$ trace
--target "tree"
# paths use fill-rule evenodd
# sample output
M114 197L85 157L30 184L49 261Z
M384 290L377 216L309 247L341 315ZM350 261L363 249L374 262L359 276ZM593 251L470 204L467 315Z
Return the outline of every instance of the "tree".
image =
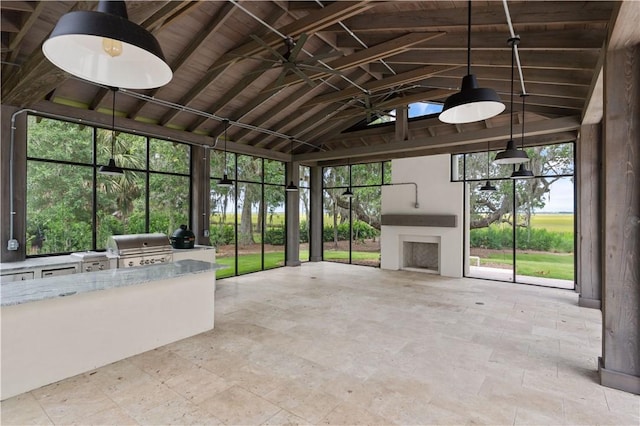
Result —
M527 164L528 168L537 176L545 176L544 178L510 181L493 181L497 186L498 190L493 192L472 191L470 196L471 218L470 225L471 229L486 227L494 223L506 222L511 223L515 222L518 226L529 227L531 218L535 210L542 209L545 205L545 195L549 193L551 185L565 175L573 173L573 144L558 144L546 146L527 148L530 160ZM486 179L487 153L467 154L465 161L466 165L466 179ZM510 166L490 165L490 177L509 176L512 170ZM518 215L513 214L513 185L515 181L515 187ZM476 189L485 182L482 181L477 184Z

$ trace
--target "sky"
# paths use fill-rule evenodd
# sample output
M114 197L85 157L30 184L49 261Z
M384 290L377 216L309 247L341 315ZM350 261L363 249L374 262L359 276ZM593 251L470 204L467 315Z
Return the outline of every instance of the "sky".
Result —
M551 185L549 193L545 194L545 198L546 204L544 208L536 211L548 213L557 212L574 212L574 196L573 183L570 178L562 178Z

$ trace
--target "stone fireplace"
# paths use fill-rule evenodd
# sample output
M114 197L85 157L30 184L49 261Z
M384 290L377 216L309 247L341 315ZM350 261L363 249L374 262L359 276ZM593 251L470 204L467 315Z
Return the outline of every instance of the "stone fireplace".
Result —
M430 273L439 274L440 272L440 246L439 241L435 242L402 241L402 269L407 270Z

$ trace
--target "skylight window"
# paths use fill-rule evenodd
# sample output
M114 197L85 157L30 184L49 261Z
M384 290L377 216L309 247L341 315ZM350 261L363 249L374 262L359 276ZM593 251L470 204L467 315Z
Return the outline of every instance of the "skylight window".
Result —
M433 115L441 112L443 108L443 104L438 103L426 102L417 102L409 104L409 119L414 118ZM391 122L395 122L396 109L389 111L389 114L378 118L367 125L374 125Z

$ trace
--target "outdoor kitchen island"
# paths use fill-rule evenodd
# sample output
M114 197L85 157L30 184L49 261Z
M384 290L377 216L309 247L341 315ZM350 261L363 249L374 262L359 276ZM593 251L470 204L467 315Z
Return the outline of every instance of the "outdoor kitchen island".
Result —
M211 329L214 325L215 270L226 267L215 263L188 259L168 263L132 268L115 269L22 281L3 283L1 295L2 342L1 355L1 385L0 400L43 386Z

